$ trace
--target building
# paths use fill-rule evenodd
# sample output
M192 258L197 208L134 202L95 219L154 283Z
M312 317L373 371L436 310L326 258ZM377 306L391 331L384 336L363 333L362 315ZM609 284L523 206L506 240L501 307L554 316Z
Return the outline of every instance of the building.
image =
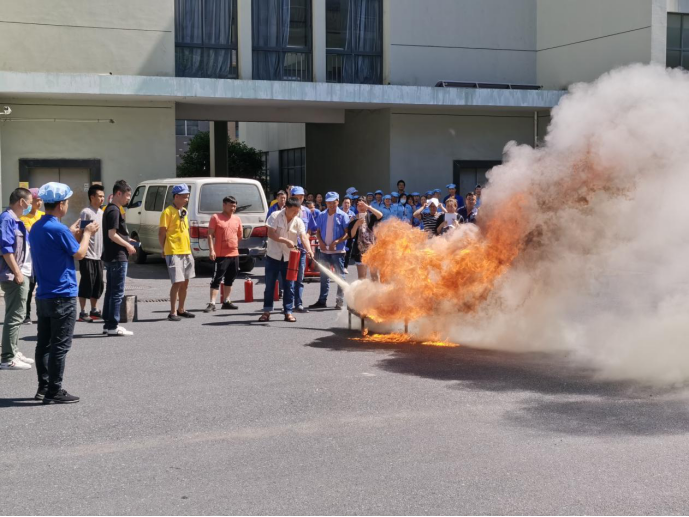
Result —
M683 39L688 0L145 0L0 0L0 45L4 50L0 63L0 162L3 196L22 181L35 185L51 179L67 182L78 192L74 204L85 203L84 191L92 181L112 182L122 177L131 183L175 175L177 121L209 121L213 143L228 137L228 121L235 121L240 138L265 142L280 137L266 151L266 168L276 169L272 184L302 183L313 192L357 186L361 190L392 190L400 177L412 191L459 182L463 191L484 180L485 170L502 160L503 147L510 140L533 145L546 130L550 111L572 82L592 80L609 69L634 62L680 65L689 55L689 42ZM228 175L226 159L217 153L212 168L214 175ZM449 87L435 87L442 80Z

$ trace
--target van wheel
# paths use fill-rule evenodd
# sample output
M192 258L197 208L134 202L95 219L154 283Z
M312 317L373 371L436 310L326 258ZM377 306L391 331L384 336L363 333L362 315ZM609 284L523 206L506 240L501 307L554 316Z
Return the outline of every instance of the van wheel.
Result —
M147 260L147 254L140 245L137 249L137 253L135 255L134 259L136 264L145 264ZM137 237L135 235L134 239L138 241Z
M255 266L255 259L252 257L250 257L244 261L240 262L239 267L240 272L249 272L253 270Z

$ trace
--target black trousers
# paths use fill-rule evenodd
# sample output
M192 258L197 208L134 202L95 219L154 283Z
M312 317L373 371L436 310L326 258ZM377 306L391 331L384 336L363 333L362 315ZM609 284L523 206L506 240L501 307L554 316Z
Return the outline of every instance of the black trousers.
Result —
M55 298L51 299L36 299L38 318L38 332L35 358L39 389L47 388L48 394L53 395L61 389L65 367L66 356L71 347L77 312L76 298Z
M34 292L36 286L36 282L35 277L31 277L30 282L28 295L27 299L26 310L26 315L25 319L30 319L31 313L31 302Z

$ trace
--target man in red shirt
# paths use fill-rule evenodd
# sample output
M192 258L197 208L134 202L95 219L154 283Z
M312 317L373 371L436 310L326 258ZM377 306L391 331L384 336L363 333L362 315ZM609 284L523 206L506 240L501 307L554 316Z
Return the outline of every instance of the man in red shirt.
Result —
M216 299L220 285L223 278L225 288L222 309L227 310L235 310L239 308L230 301L231 289L239 268L239 243L242 238L243 230L240 218L235 213L237 206L237 200L232 196L228 196L223 199L223 212L212 216L209 225L209 258L214 261L214 271L210 288L210 300L204 312L208 313L216 310Z

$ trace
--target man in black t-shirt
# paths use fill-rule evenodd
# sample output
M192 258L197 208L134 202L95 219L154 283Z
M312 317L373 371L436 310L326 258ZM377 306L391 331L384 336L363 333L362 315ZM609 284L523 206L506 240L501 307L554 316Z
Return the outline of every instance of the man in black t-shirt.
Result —
M471 223L475 224L478 213L478 208L476 204L477 199L475 194L471 192L466 195L465 200L465 205L458 210L458 214L462 217L461 223Z
M104 323L103 334L110 336L133 336L132 332L119 325L121 304L124 297L125 282L128 266L128 257L137 251L132 245L121 208L129 203L132 194L131 187L123 180L119 180L114 184L112 201L107 206L103 214L103 260L106 271L106 289L104 297L103 317Z

